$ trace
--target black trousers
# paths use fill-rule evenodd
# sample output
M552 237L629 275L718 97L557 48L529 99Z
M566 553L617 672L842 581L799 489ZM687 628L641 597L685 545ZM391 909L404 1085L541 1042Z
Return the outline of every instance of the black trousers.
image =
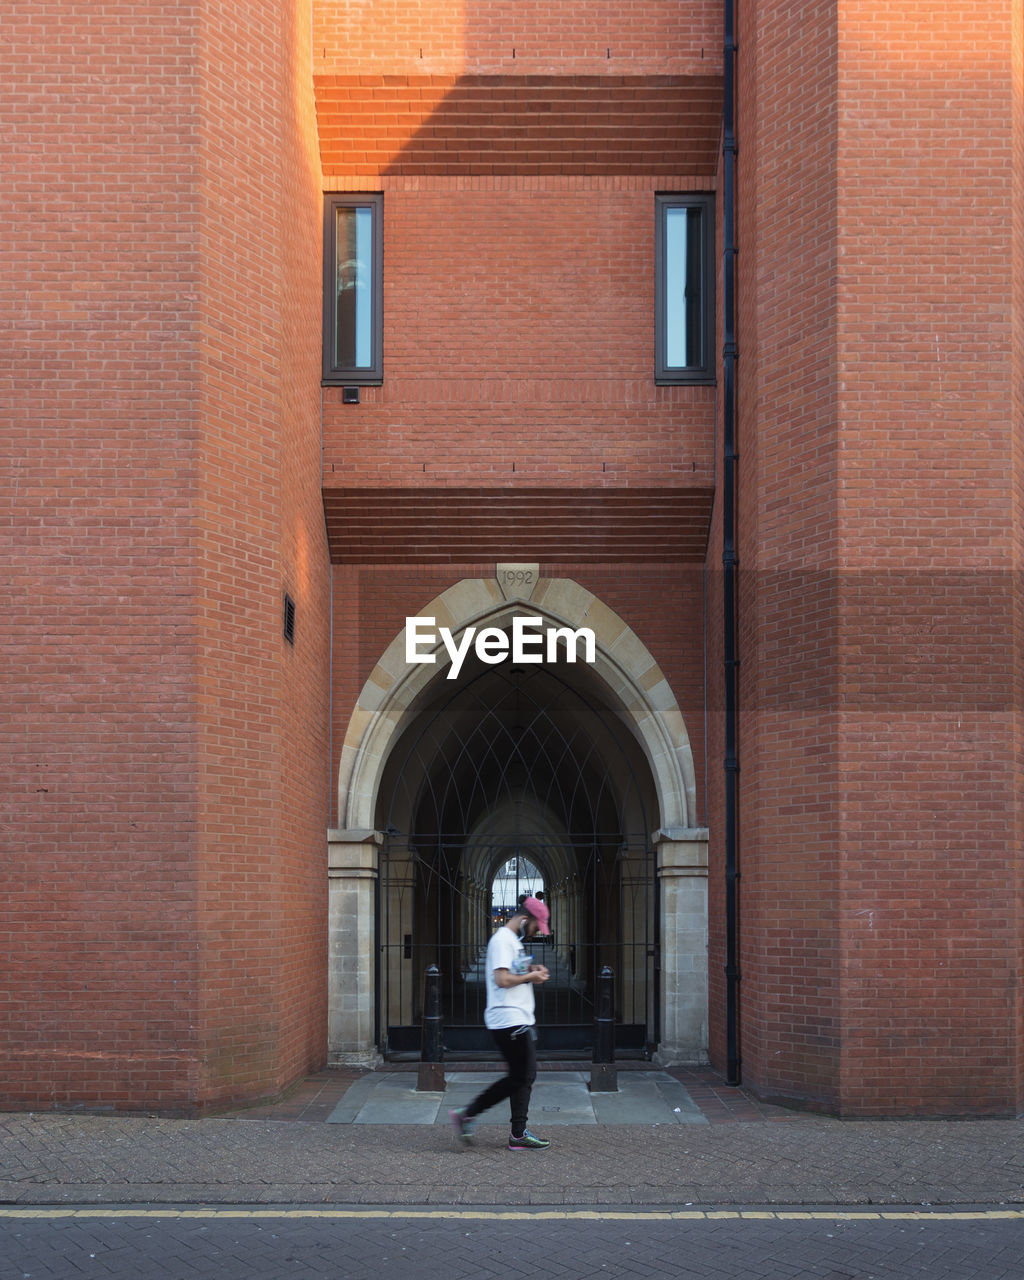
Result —
M491 1034L508 1066L508 1074L487 1087L467 1106L465 1114L469 1117L478 1115L506 1098L510 1099L510 1118L512 1132L519 1137L526 1128L531 1091L537 1074L535 1035L533 1026L492 1030Z

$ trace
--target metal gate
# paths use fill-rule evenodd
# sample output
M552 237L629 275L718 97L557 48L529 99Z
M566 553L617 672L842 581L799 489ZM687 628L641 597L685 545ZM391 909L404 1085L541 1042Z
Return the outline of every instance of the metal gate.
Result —
M616 974L616 1046L623 1055L648 1056L658 1041L657 887L647 813L654 799L648 770L646 795L638 780L648 768L633 737L610 711L567 679L564 667L481 667L463 673L457 691L423 710L393 750L381 784L378 815L384 835L377 898L377 1042L390 1058L419 1051L424 971L433 963L440 969L446 1046L450 1052L490 1050L492 1041L482 1025L486 994L483 964L488 939L516 904L504 886L515 885L517 898L540 891L551 907L553 939L532 944L535 957L552 971L551 981L536 989L539 1052L551 1056L583 1055L592 1045L596 978L605 964Z

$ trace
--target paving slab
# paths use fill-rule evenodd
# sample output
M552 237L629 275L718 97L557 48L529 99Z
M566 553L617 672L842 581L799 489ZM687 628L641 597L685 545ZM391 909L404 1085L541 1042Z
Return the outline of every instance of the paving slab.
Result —
M597 1124L587 1092L585 1078L582 1073L565 1072L549 1078L539 1077L532 1090L529 1122L532 1129L573 1124ZM499 1071L488 1074L472 1073L472 1080L465 1080L458 1072L451 1076L438 1121L448 1123L448 1109L465 1105L487 1085L501 1076ZM506 1101L483 1113L478 1119L478 1125L507 1128L509 1123L509 1107Z
M679 1123L708 1124L708 1122L683 1086L666 1073L625 1073L619 1078L619 1094L592 1093L590 1098L596 1122L605 1125Z
M664 1071L620 1072L617 1092L590 1093L588 1072L563 1071L538 1075L531 1098L530 1123L533 1128L570 1125L707 1124L707 1120L680 1082ZM353 1083L327 1119L328 1124L448 1124L448 1110L464 1106L502 1073L497 1071L456 1071L446 1075L446 1092L418 1092L413 1073L375 1073ZM477 1122L482 1126L501 1127L508 1125L508 1107L504 1102L484 1113Z

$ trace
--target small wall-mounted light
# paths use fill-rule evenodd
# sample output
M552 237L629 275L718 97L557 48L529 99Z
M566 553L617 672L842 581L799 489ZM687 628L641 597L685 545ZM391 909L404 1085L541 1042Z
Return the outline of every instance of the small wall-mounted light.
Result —
M360 404L360 390L359 386L344 386L342 392L342 402L345 404Z

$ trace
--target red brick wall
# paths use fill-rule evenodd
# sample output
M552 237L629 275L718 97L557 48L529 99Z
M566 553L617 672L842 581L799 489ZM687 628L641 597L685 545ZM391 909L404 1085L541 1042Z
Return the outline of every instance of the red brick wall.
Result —
M413 7L398 0L337 5L327 0L315 0L313 43L317 72L341 72L407 74L514 72L520 75L567 71L571 74L706 74L709 60L717 73L720 44L720 24L717 6L708 3L668 5L650 2L627 7L610 0L587 0L569 5L552 5L539 0L429 0Z
M718 5L324 4L305 5L208 2L184 11L142 2L122 29L97 23L88 5L22 5L7 25L3 271L10 483L19 517L10 538L8 859L3 930L12 957L5 992L5 1105L203 1106L274 1091L324 1056L324 835L337 767L327 740L329 584L319 485L319 161L312 78L397 77L404 89L492 77L515 116L538 88L623 92L650 76L671 92L718 74L722 23ZM1012 1112L1024 1105L1021 893L1024 783L1022 527L1024 131L1020 7L1002 0L981 15L958 0L913 15L785 1L741 10L740 290L743 1052L745 1080L762 1093L853 1114ZM630 152L628 112L573 154L560 117L557 173L517 146L504 172L438 172L434 111L377 166L385 199L385 384L344 409L336 389L323 393L324 482L334 509L375 489L475 495L607 493L542 569L578 579L623 615L669 674L709 787L712 831L712 1051L721 1060L720 741L713 736L705 771L696 620L701 599L690 567L593 556L660 490L691 496L689 537L703 533L714 478L714 389L653 387L653 192L714 186L709 137L633 171L660 125L653 110ZM333 747L367 671L407 616L457 578L494 570L482 555L439 566L461 508L433 527L432 569L336 565ZM709 608L712 733L717 734L719 604ZM359 190L368 182L349 147L327 185ZM283 592L299 605L296 648L280 637ZM489 547L506 529L496 501Z
M311 137L313 114L310 80L308 10L254 0L247 4L208 4L203 12L201 161L203 212L199 562L202 581L199 664L200 789L199 848L200 1023L203 1036L202 1103L273 1090L322 1061L325 1051L325 916L324 835L327 824L327 570L317 471L318 435L320 177ZM297 603L295 648L282 639L283 596L286 590Z
M737 172L737 469L739 749L740 1051L744 1081L758 1085L774 1063L791 1094L832 1105L836 1054L835 819L828 799L835 788L833 667L835 650L830 581L819 569L834 562L833 486L836 437L832 359L831 229L834 217L829 157L835 77L829 5L755 7L738 5L737 130L740 151ZM709 662L711 1058L723 1070L726 1063L725 993L724 752L721 493L719 488L708 558Z
M12 54L5 79L9 116L3 284L12 329L5 344L11 482L18 515L7 556L18 605L10 612L8 738L14 745L5 801L11 855L5 866L4 1105L198 1108L227 1096L271 1092L324 1057L324 830L327 824L327 569L319 484L319 266L320 182L315 148L308 31L270 3L182 11L141 3L123 27L98 23L90 5L23 6L4 29ZM292 652L280 636L284 589L299 601L299 638Z
M368 483L405 486L567 484L572 486L709 485L713 388L655 387L653 380L653 266L654 182L609 178L573 182L541 179L435 180L385 180L385 379L382 387L363 389L361 406L342 406L340 388L325 389L325 465L330 486L359 487Z
M333 788L330 772L330 639L331 587L320 480L321 261L317 250L322 222L322 195L311 79L311 11L300 5L286 7L281 22L283 97L281 107L282 158L281 241L281 465L282 519L280 531L281 583L296 603L296 644L282 650L280 735L282 746L282 824L277 836L280 861L278 899L282 915L280 1044L276 1078L282 1085L323 1062L326 1050L327 891L324 844Z
M1014 1036L1020 919L1012 901L1020 873L1019 770L1014 768L1014 693L1023 652L1013 629L1011 569L1020 567L1021 531L1013 474L1020 467L1019 374L1013 371L1014 289L1011 272L1020 162L1020 5L989 6L980 22L975 8L950 0L911 24L859 4L847 10L840 34L840 294L837 359L842 378L843 449L838 500L844 566L843 832L846 873L843 1085L850 1110L899 1110L920 1098L928 1110L1003 1111L1014 1107L1023 1070ZM916 146L927 150L928 168L906 162Z
M193 180L197 40L191 23L165 4L141 4L132 11L135 30L113 37L87 4L64 4L57 22L49 5L23 4L4 18L4 227L0 281L7 331L0 345L4 387L5 484L18 518L6 530L4 556L12 587L7 646L4 891L0 898L6 973L2 991L4 1039L0 1091L7 1105L62 1105L86 1099L126 1105L178 1103L196 1092L199 1048L193 1028L197 973L194 943L197 751L195 717L195 569L192 545L198 398L195 376L199 203Z
M745 1080L763 1093L855 1114L1009 1112L1020 1100L1019 918L1012 904L1020 877L1019 588L1009 577L1020 556L1019 376L1010 357L1022 317L1011 270L1020 191L1019 42L1006 4L980 22L966 6L945 3L922 23L866 5L843 9L775 4L750 17L741 44L741 399L743 1056ZM1014 90L1008 52L1017 46Z
M827 573L836 558L835 469L837 438L834 344L835 199L831 157L834 137L835 33L832 5L760 6L744 33L740 69L740 423L740 752L742 1055L747 1080L781 1079L792 1093L831 1106L836 1100L839 1033L837 908L838 900L834 583Z

